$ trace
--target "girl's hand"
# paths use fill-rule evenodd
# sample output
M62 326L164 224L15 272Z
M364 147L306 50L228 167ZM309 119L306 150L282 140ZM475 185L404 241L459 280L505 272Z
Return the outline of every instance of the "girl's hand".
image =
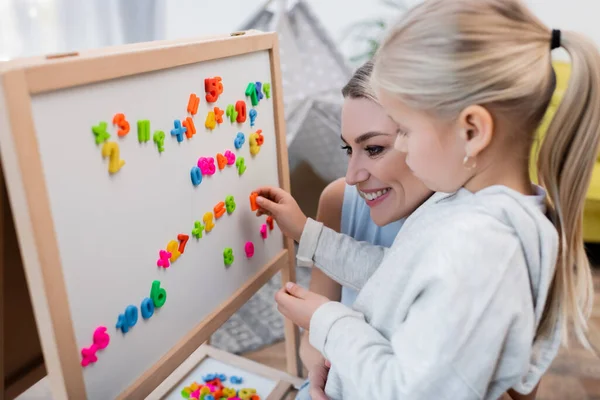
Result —
M329 400L325 394L325 386L331 364L326 360L322 358L321 362L314 366L308 371L309 387L309 392L312 400Z
M270 215L274 218L284 235L293 239L299 241L306 223L307 218L303 213L297 203L291 195L282 189L268 186L262 187L256 190L259 196L255 199L259 208L257 212L257 217L265 214Z
M322 305L330 301L328 298L309 291L291 282L287 282L285 287L276 293L275 298L278 305L278 311L295 324L307 330L309 329L312 316L317 309Z

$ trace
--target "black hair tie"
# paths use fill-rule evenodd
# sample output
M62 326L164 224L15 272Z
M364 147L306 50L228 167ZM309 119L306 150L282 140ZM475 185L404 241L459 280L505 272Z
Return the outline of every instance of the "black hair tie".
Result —
M561 47L561 31L557 29L553 29L552 31L551 40L551 44L550 46L551 50Z

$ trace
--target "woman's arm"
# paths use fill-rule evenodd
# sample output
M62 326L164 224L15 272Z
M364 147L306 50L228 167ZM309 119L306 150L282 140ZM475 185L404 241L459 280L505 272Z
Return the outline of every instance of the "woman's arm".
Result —
M338 232L340 232L342 211L345 187L345 182L344 177L330 183L323 191L320 197L319 202L316 219L321 222L326 226ZM322 272L316 268L311 268L310 290L326 297L333 301L339 301L341 298L341 286ZM308 340L308 332L304 332L300 346L300 357L305 367L310 370L314 366L322 363L323 356L313 347L310 344Z

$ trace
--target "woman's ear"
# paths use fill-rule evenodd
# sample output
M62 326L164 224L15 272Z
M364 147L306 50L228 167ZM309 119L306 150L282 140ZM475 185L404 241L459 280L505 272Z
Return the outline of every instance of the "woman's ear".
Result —
M469 157L475 157L487 147L491 141L494 131L494 126L493 117L487 109L478 105L473 105L464 109L459 116L458 125L460 138L465 142L465 155Z

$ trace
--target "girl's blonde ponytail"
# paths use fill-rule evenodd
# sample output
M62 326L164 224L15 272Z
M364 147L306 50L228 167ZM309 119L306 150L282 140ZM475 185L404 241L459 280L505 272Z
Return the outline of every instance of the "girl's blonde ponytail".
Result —
M598 154L600 134L600 55L595 45L585 37L573 32L561 32L561 46L570 54L572 69L568 87L544 137L538 160L539 181L547 189L550 199L550 208L551 216L559 234L559 254L556 267L554 283L550 293L540 329L545 330L550 329L560 320L565 321L562 325L562 336L565 343L568 339L567 322L572 321L576 335L580 342L589 347L585 333L593 302L593 287L589 262L583 245L583 210L587 191L589 187L592 173Z

